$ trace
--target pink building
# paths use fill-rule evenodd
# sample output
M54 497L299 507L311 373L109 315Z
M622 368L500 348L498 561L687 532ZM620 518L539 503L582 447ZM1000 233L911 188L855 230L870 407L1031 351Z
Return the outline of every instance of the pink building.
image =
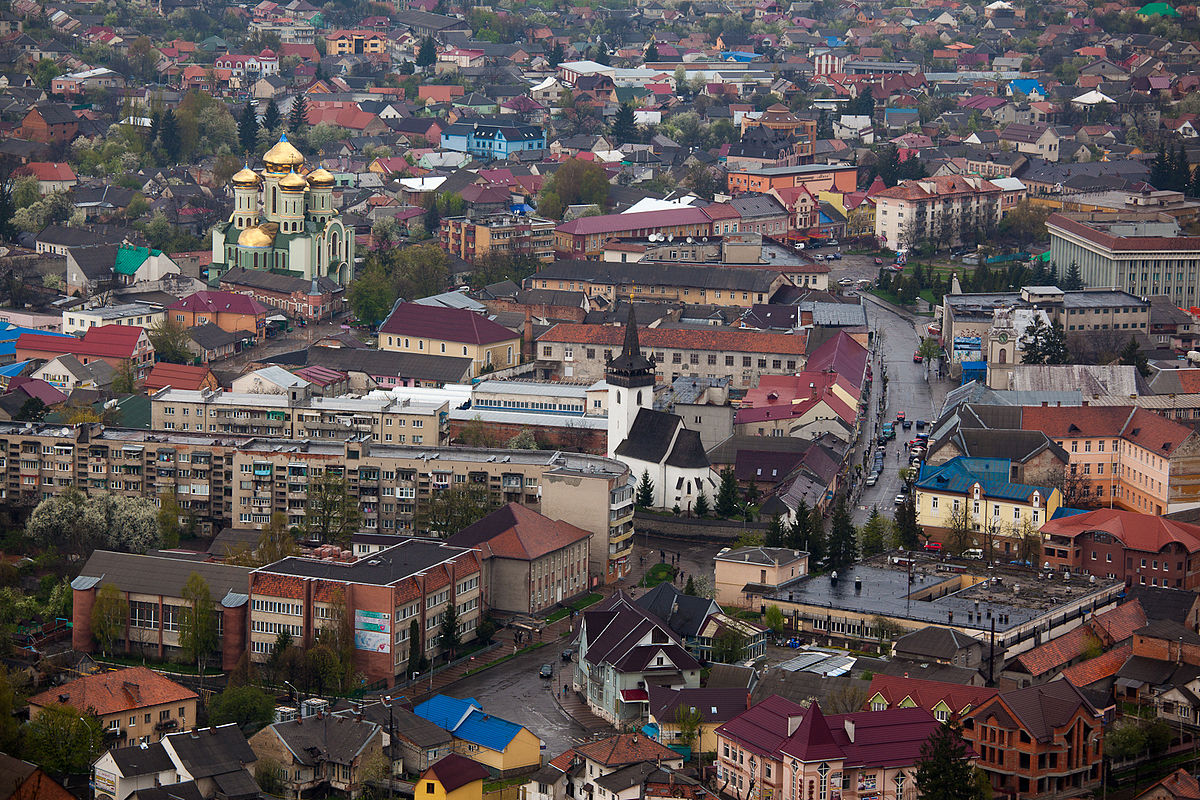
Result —
M915 772L922 745L940 725L931 713L921 707L862 712L826 717L815 702L807 708L778 696L772 696L717 728L717 779L722 793L740 800L912 800L916 799Z

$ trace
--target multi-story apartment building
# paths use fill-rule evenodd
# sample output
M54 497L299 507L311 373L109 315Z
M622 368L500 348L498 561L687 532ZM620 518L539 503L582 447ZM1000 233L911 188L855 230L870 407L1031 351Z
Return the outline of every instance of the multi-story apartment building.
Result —
M449 433L448 400L397 399L389 397L315 397L165 388L151 396L151 429L160 431L202 432L307 439L344 439L369 435L373 441L386 443L438 445L446 443Z
M555 221L536 217L507 214L497 214L477 219L466 217L449 217L441 220L440 236L441 246L448 252L469 262L491 253L507 256L530 257L548 263L553 257Z
M808 165L734 169L727 174L727 189L732 194L747 192L767 192L772 189L778 190L799 187L805 187L815 195L821 191L854 192L857 188L857 166L810 164Z
M749 388L755 386L760 375L793 373L805 366L807 336L802 331L794 334L770 333L745 330L644 328L637 331L642 349L654 358L658 378L672 382L680 376L728 378L732 388ZM605 377L605 364L621 349L625 334L623 327L560 323L539 337L536 346L536 356L547 375L581 381L596 381Z
M1060 324L1068 335L1092 331L1127 331L1123 336L1148 332L1152 306L1148 300L1118 289L1063 290L1052 286L1024 287L1018 292L971 293L945 296L942 308L942 339L948 343L962 337L978 337L986 339L995 322L995 312L999 309L1031 309L1045 312L1051 322ZM1009 363L1020 362L1014 355L1019 342L1013 342L1014 357L1008 359Z
M1200 526L1179 522L1154 515L1136 513L1119 509L1100 509L1050 521L1041 528L1044 541L1043 558L1052 568L1084 573L1110 579L1124 579L1126 585L1178 588L1194 591L1200 586Z
M250 578L251 623L248 648L253 661L266 661L280 632L288 632L299 647L312 646L320 629L352 624L354 640L352 667L371 681L391 682L405 677L411 649L418 646L429 659L443 654L440 630L450 604L454 604L461 641L471 641L482 614L481 565L476 551L433 540L409 539L363 559L347 562L293 556L252 571ZM412 620L417 620L418 642L411 639Z
M86 493L103 491L152 499L173 490L186 514L194 516L199 532L209 535L224 526L263 527L275 511L286 513L290 525L304 524L309 480L332 468L347 476L350 494L358 501L365 530L412 531L419 508L440 490L469 484L484 487L495 502L518 502L589 532L589 572L594 580L611 581L628 574L633 542L633 491L636 478L621 462L595 455L548 451L375 444L358 437L345 441L266 439L232 435L164 433L104 429L100 424L69 427L0 422L0 499L31 505L75 485Z
M726 794L746 800L911 800L918 797L915 776L923 745L941 724L923 707L858 712L826 717L817 702L805 707L774 694L717 728L717 781Z
M989 181L975 176L952 175L905 181L874 195L876 203L875 235L886 246L895 250L910 248L924 240L942 247L958 245L978 233L990 230L1000 222L1002 189Z
M1046 223L1050 238L1050 257L1062 274L1073 265L1078 267L1084 285L1119 288L1139 296L1167 295L1177 305L1186 308L1197 304L1196 288L1200 281L1200 236L1184 235L1177 218L1162 212L1122 213L1093 212L1089 213L1052 214Z
M62 332L81 336L86 329L107 325L116 325L137 326L149 329L160 323L166 314L161 305L135 302L96 308L79 308L62 312Z

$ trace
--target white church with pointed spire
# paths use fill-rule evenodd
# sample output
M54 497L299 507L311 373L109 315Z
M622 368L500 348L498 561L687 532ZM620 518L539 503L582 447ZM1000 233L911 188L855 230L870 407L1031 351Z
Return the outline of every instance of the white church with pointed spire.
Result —
M670 509L677 505L683 511L691 511L701 491L707 495L711 508L718 486L718 479L707 456L698 431L686 429L680 416L654 409L656 374L654 361L641 352L633 308L631 303L622 352L608 362L606 369L608 420L607 455L628 465L635 481L640 481L644 473L648 473L654 485L654 506Z

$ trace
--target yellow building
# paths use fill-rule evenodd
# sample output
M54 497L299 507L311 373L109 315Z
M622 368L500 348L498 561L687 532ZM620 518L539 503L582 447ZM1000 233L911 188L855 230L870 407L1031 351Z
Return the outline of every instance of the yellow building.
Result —
M484 779L489 775L487 768L476 762L456 754L449 754L427 769L422 774L415 789L415 797L424 800L482 800Z
M943 464L924 468L916 486L917 518L929 539L964 549L994 550L1000 557L1018 554L1021 549L1021 537L1028 532L1035 532L1050 519L1061 504L1061 494L1058 488L1017 483L1007 480L1011 473L1009 459L955 458ZM961 530L964 525L971 531L966 541L954 541L954 531Z
M395 307L379 329L378 344L380 350L440 356L467 357L473 359L471 377L520 364L521 359L521 340L520 335L492 321L482 314L464 308L451 308L413 303L404 303Z
M523 725L485 713L480 705L473 699L459 699L438 694L413 709L417 715L450 732L453 737L456 752L485 767L491 774L503 776L530 770L540 765L542 741ZM435 800L419 787L416 795L423 800ZM431 769L437 769L442 762Z

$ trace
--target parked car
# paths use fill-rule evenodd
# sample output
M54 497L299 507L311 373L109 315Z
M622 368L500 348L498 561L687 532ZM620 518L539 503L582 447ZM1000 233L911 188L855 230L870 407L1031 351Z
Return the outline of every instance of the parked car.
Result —
M842 286L851 286L855 284L855 280L851 278L843 278L838 281L838 284Z
M832 239L828 241L828 245L834 247L840 246L838 240L837 240Z
M941 543L933 541L929 541L924 544L924 550L932 552L939 552L943 549Z
M913 355L913 359L912 359L914 363L922 363L923 359L922 355L918 351L914 351Z
M879 477L879 473L873 472L866 478L866 486L875 486L877 482Z
M906 418L906 412L902 411L897 413L896 418L897 421L904 421Z
M572 662L573 652L571 649L566 649L562 651L561 656L563 662Z
M902 430L910 430L913 425L912 421L904 420L902 423Z
M541 678L545 679L549 679L553 677L553 666L550 664L543 664L540 669L538 674Z
M894 505L902 505L906 502L906 498L904 494L897 494L894 499Z
M874 260L874 264L879 265L883 265L884 263L883 259L878 257L877 256Z
M842 256L840 252L836 252L832 254L828 257L834 260L841 260Z
M918 419L915 424L916 430L920 431L924 429L926 425L926 421Z

